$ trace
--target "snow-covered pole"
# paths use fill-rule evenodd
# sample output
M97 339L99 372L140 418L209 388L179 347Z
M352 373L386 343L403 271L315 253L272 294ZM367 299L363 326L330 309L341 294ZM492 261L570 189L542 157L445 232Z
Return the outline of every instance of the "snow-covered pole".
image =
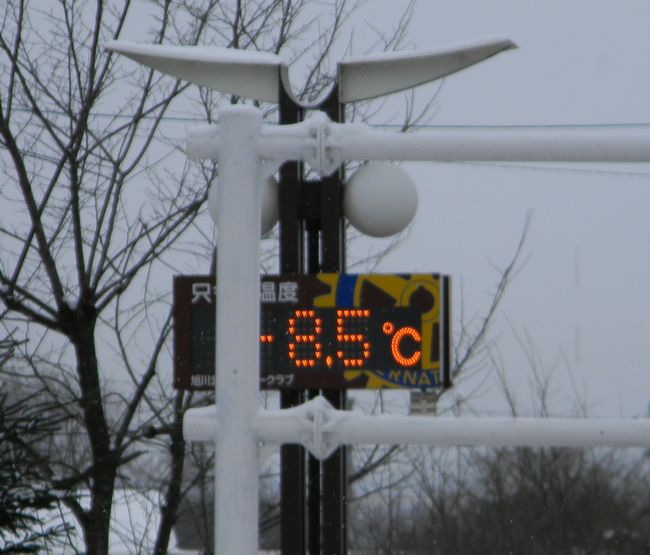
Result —
M253 555L258 552L258 486L257 439L254 427L258 409L259 379L259 258L261 175L261 161L256 147L262 118L260 111L253 107L234 106L220 111L217 144L219 171L215 219L218 223L216 327L217 331L216 370L216 397L221 416L216 437L215 506L215 553L222 555Z
M405 134L383 132L370 129L346 132L341 128L331 134L331 147L335 157L337 149L350 159L363 160L439 161L444 162L465 161L524 162L586 162L597 163L620 162L650 162L650 133L648 128L590 127L583 128L556 127L540 128L442 128L438 130Z
M350 444L384 444L450 446L529 447L541 448L549 447L593 448L598 447L648 447L650 443L650 419L609 419L497 417L438 417L387 415L368 416L364 415L343 415L340 422L334 420L328 425L323 425L323 434L333 433L335 443Z
M481 128L450 128L406 134L378 130L364 124L342 124L332 122L324 113L316 112L307 120L297 124L281 126L266 126L262 129L259 141L260 156L269 164L280 163L286 160L303 160L321 175L329 175L347 160L370 161L394 160L405 161L472 162L484 161L501 162L550 162L637 163L650 162L650 133L648 128L618 128L608 127L564 128L558 127L522 129L501 127ZM187 155L199 159L214 157L216 150L215 134L218 126L207 125L194 128L188 132Z
M254 428L260 441L272 444L301 444L318 458L325 459L340 445L429 445L439 447L464 446L513 447L565 447L584 448L607 447L650 447L650 419L616 419L493 417L439 417L392 415L366 415L356 412L334 409L323 397L318 397L296 408L279 411L259 411ZM189 440L210 441L221 432L221 411L212 406L188 411L185 421L184 437Z

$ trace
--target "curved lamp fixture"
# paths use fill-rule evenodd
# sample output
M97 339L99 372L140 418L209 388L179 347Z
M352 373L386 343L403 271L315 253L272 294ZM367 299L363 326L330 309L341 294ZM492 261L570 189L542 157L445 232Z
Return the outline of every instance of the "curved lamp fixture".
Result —
M141 44L127 41L113 41L107 44L106 49L123 55L144 65L180 79L215 90L259 101L279 102L280 81L287 91L291 91L288 80L288 64L279 56L268 53L202 46L178 46ZM436 50L374 54L350 58L338 63L339 102L346 103L369 99L404 90L454 73L516 46L511 40L504 38L488 38L473 43Z

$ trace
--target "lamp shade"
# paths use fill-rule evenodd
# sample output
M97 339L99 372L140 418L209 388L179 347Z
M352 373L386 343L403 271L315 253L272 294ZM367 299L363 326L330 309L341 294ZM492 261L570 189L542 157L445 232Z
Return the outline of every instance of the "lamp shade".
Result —
M261 197L261 235L264 236L272 230L279 218L278 190L279 184L273 177L269 177L262 182ZM208 211L214 223L218 229L217 206L217 194L218 180L216 179L211 183L208 195Z
M359 169L345 185L344 196L344 212L351 224L362 233L375 237L387 237L403 230L412 220L417 209L417 191L414 183L410 176L396 165L388 163L370 163Z

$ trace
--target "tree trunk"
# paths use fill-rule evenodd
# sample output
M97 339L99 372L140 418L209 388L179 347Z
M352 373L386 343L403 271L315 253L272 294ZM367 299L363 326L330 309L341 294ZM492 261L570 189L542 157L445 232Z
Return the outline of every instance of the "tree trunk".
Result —
M185 454L185 445L182 432L183 426L183 392L181 391L176 394L174 421L170 437L171 441L169 446L171 469L171 474L165 496L165 503L161 510L161 518L155 546L153 551L154 555L166 555L172 528L176 521L176 514L180 503Z
M87 552L97 555L109 555L109 535L111 511L117 467L117 457L110 444L110 434L102 400L94 332L94 319L84 318L76 321L71 336L75 350L81 397L80 402L90 445L92 460L90 492L90 508L86 513L82 523Z

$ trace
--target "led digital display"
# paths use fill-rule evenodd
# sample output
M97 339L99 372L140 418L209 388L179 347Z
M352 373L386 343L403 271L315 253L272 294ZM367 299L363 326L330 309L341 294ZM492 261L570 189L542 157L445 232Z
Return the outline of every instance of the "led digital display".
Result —
M267 389L376 388L396 388L429 389L449 386L449 277L433 274L312 274L262 276L260 286L261 317L260 326L260 386ZM215 332L214 279L206 276L177 276L174 283L175 337L175 387L185 389L209 389L214 387Z

